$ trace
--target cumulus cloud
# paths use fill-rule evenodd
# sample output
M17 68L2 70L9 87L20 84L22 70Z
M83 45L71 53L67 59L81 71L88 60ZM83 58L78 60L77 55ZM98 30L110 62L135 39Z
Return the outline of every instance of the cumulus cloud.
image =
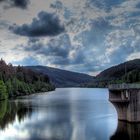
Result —
M139 59L140 58L139 55L140 57L140 52L135 52L131 54L126 58L126 62L127 61L135 59Z
M69 53L72 48L72 46L68 35L67 34L63 34L65 35L60 36L60 38L51 39L46 41L46 39L42 40L44 39L39 40L41 39L31 39L29 40L27 45L24 48L24 49L26 52L30 52L32 54L36 56L40 59L42 57L44 58L45 64L46 64L48 60L54 65L64 65L69 63L69 61L68 57Z
M29 0L11 0L11 4L14 6L19 7L24 9L25 7L26 9L29 3Z
M45 56L49 56L56 57L54 56L66 58L68 56L69 50L70 50L72 46L71 45L71 41L70 43L69 37L66 33L64 36L63 34L60 38L52 39L48 40L50 41L44 41L41 39L42 40L36 39L30 39L28 43L26 48L24 49L27 51L29 51L44 55Z
M66 67L72 65L79 65L83 63L86 63L86 61L84 61L85 57L85 55L82 47L80 46L73 46L70 40L70 38L68 34L64 34L59 37L58 37L51 39L48 40L44 39L34 39L30 38L27 44L23 47L25 52L29 53L33 56L36 56L36 58L38 61L38 62L42 61L42 57L43 57L43 61L42 64L44 65L48 65L51 63L52 66L62 67L61 66Z
M17 51L25 54L22 58L24 58L22 63L21 59L19 63L25 64L25 63L29 64L28 60L41 65L47 65L82 72L92 73L96 73L109 67L122 62L135 58L140 58L139 51L140 53L140 4L139 0L129 0L125 1L121 0L73 0L69 1L63 0L40 0L42 1L35 0L31 0L31 5L28 10L24 10L22 14L17 12L22 12L18 9L11 9L7 11L7 15L1 14L4 20L12 21L8 23L18 23L10 28L12 32L9 33L16 37L18 37L22 39L25 38L30 40L19 47L22 50ZM0 44L6 48L11 49L8 44L9 41L8 34L5 40ZM14 52L18 48L17 46L14 51L10 51L10 53L16 56ZM13 46L20 43L14 41ZM18 17L11 17L17 13ZM4 27L4 23L0 28L0 31ZM39 12L45 10L49 12ZM37 17L32 18L39 13ZM1 36L4 34L1 31ZM31 56L28 59L27 56ZM10 13L8 16L8 12Z
M111 31L106 37L105 42L106 50L105 48L105 53L108 58L112 64L117 64L130 59L131 58L139 58L139 53L135 53L140 51L140 45L139 47L140 41L140 37L139 39L140 34L135 33L135 32L132 28L131 30L123 29L125 30L121 29L119 29L117 30Z
M63 7L63 6L62 2L58 1L54 2L56 3L51 3L50 6L51 8L58 9L62 9Z
M11 7L16 7L20 8L25 9L29 6L27 5L31 2L28 0L0 0L0 2L4 2L9 5L6 6Z
M61 22L59 18L56 14L52 13L48 13L43 11L38 14L38 17L33 19L31 24L23 24L22 26L14 25L10 27L10 31L11 30L16 34L24 36L33 37L50 36L55 36L60 34L64 32L65 31L65 27L64 26Z
M102 9L103 9L108 12L111 11L112 8L117 6L121 4L122 3L124 2L121 0L113 1L115 0L87 0L88 5L91 7L95 6L94 5L99 8Z

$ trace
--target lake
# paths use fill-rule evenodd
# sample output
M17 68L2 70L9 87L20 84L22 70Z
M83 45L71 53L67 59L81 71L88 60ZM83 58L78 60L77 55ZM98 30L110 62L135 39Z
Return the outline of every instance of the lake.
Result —
M62 140L122 140L138 140L140 137L140 124L133 124L133 125L123 122L118 122L117 113L114 107L108 100L108 89L69 88L59 88L52 92L44 93L40 93L35 95L25 96L15 100L7 101L0 102L0 140Z

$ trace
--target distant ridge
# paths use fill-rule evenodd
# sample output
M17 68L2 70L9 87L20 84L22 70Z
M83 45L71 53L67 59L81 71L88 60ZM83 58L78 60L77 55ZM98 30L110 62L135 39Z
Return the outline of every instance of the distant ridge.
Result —
M106 87L109 85L107 84L117 83L121 83L126 82L131 83L136 82L140 82L140 59L136 59L134 60L128 61L115 66L109 68L103 71L99 74L96 77L81 73L74 72L60 69L56 68L49 67L45 66L28 66L26 67L34 71L37 71L44 74L49 76L52 83L57 87L97 87Z
M75 72L64 70L56 68L49 67L45 66L25 66L28 68L34 71L37 71L42 73L48 75L52 83L57 87L77 87L81 85L81 84L88 83L94 80L94 77L91 76L86 74Z

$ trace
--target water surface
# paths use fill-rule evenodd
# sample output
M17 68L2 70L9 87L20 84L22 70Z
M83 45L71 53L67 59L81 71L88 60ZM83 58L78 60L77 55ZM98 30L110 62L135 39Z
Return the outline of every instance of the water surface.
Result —
M12 101L8 101L0 102L0 139L3 140L45 140L43 139L50 140L112 140L121 139L120 133L122 133L121 129L124 124L122 126L122 123L117 121L117 115L116 111L114 107L108 100L108 90L106 89L67 88L59 88L61 89L56 89L56 91L23 97L19 99ZM133 140L126 128L125 133L126 137ZM124 127L122 130L124 131ZM139 134L139 128L138 132Z

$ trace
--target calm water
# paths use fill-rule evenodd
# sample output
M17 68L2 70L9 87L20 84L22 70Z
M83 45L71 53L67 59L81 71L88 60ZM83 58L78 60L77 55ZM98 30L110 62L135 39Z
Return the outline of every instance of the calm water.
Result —
M131 125L126 123L118 122L117 119L117 114L115 109L112 104L108 100L108 89L92 89L68 88L66 89L56 89L56 91L45 94L32 95L27 97L23 97L14 101L4 102L0 102L0 140L45 140L43 139L50 140L122 140L139 140L140 136L140 128L139 124L135 125Z

